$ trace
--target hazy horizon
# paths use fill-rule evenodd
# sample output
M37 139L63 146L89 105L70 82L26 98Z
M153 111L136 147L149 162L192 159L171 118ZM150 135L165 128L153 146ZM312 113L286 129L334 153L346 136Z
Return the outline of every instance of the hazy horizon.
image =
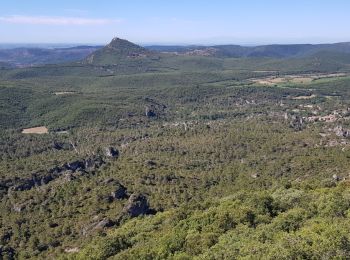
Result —
M144 47L153 46L209 46L232 45L237 45L249 47L268 45L297 45L312 44L310 45L327 44L350 43L350 41L345 41L341 42L299 42L281 43L277 42L265 43L239 43L233 42L211 43L206 43L208 44L197 42L199 43L168 43L156 42L152 43L134 42L134 43ZM103 46L109 43L110 41L106 42L100 43L77 42L77 43L70 42L54 43L45 43L38 42L36 43L16 42L10 43L0 42L0 49L15 48L29 47L38 48L65 48L81 46Z

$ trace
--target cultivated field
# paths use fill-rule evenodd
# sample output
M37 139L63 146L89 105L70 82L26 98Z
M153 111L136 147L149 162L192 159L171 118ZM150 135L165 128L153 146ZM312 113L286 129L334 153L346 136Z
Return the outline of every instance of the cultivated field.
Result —
M345 73L318 74L317 73L315 74L311 74L293 75L275 76L271 76L260 78L255 78L251 80L252 82L257 83L263 85L270 85L270 86L284 83L299 84L305 84L310 83L316 80L327 78L331 78L344 77L349 75Z
M22 130L22 133L25 134L44 134L48 133L48 129L47 128L43 126L38 126L40 127L27 128Z

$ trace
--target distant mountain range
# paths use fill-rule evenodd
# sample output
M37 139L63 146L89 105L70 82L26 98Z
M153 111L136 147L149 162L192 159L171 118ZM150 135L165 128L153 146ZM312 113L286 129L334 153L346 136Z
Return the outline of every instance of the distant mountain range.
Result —
M279 45L278 44L272 45L253 46L227 45L205 46L147 46L146 48L153 51L172 53L180 55L194 55L211 56L225 58L259 57L278 58L303 57L314 54L321 51L343 52L350 53L350 41L345 43L325 44L301 44Z
M88 55L102 47L100 46L75 46L77 47L61 48L24 48L0 49L0 62L10 64L17 67L26 67L36 65L49 64L53 64L67 62L78 61L83 59Z
M248 46L232 45L204 46L147 46L143 47L119 38L114 38L108 45L90 54L84 61L91 64L111 64L119 62L123 59L148 58L156 59L165 55L192 56L203 56L221 58L274 58L278 59L285 58L301 58L308 57L322 53L338 53L350 54L350 43L320 44L313 45L309 44L277 45L269 45L246 47Z
M0 62L0 69L3 68L11 68L12 67L11 64L4 62Z
M107 66L120 73L136 73L154 71L158 71L165 68L175 70L183 69L194 70L202 69L213 70L225 69L225 63L230 63L234 62L237 68L244 69L244 64L248 62L250 68L255 66L257 70L267 69L272 70L279 70L283 67L297 71L301 70L306 71L338 71L349 68L350 62L350 43L323 44L317 45L308 44L292 45L270 45L250 47L235 45L205 46L154 46L142 47L123 39L115 38L107 45L90 54L82 63L97 66ZM234 61L234 58L240 59L240 62Z
M302 44L250 46L230 45L201 46L197 45L185 46L164 46L160 45L148 46L143 47L119 38L114 38L107 46L80 46L64 48L29 48L25 47L8 49L0 49L0 61L1 67L7 67L11 66L18 67L24 67L47 64L53 64L74 62L81 61L85 64L93 64L97 65L108 64L120 64L121 61L127 62L131 60L137 65L136 60L145 64L155 61L161 57L174 56L197 56L221 58L266 58L283 59L312 57L319 54L323 57L337 55L346 54L350 54L350 43L318 44ZM344 57L348 60L348 55Z

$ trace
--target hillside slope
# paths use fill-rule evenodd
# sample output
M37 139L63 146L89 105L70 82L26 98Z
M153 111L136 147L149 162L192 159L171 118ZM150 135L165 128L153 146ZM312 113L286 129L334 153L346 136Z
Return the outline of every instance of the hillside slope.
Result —
M67 62L78 61L84 58L101 47L97 46L76 46L78 47L49 49L41 48L24 48L4 49L0 49L0 62L2 61L10 64L13 66L22 67L38 65L62 63Z
M349 172L350 148L350 55L339 52L324 51L300 58L271 58L261 57L223 58L195 55L155 54L131 43L117 39L97 55L97 60L64 64L0 70L0 259L131 259L330 259L348 259L350 255L349 219L350 215Z
M151 50L163 52L177 53L183 55L191 55L196 54L217 57L228 58L257 57L280 58L303 57L322 51L326 51L350 53L350 43L336 43L334 44L289 44L281 45L277 44L273 45L251 46L229 45L200 46L148 46L147 48Z
M151 56L152 52L140 46L123 39L118 38L114 38L110 43L101 49L93 53L86 58L84 62L88 64L111 64L116 63L130 59L145 58Z

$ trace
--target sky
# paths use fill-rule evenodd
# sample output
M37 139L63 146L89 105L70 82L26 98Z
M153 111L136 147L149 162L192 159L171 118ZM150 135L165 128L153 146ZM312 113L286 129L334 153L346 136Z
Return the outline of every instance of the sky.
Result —
M115 37L123 38L141 44L244 44L293 43L326 43L350 41L350 0L345 0L0 0L0 43L74 43L105 44Z

